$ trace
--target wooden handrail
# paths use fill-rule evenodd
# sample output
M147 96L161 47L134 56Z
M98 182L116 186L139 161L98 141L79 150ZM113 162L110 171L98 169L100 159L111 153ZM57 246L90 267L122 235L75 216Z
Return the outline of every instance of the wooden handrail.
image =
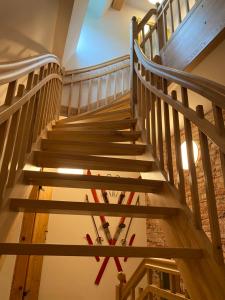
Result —
M59 65L59 61L57 57L55 55L49 54L44 54L46 55L35 56L30 58L18 60L19 61L12 62L0 63L0 84L4 84L18 79L31 72L49 63L53 63Z
M138 25L138 33L143 29L146 24L147 24L151 17L157 14L157 10L155 9L150 9L148 12L140 22Z
M96 65L88 67L86 67L78 69L69 70L65 72L65 75L78 74L79 74L92 71L113 65L118 63L129 59L130 57L130 55L126 54L128 55L126 55L119 57L113 59Z

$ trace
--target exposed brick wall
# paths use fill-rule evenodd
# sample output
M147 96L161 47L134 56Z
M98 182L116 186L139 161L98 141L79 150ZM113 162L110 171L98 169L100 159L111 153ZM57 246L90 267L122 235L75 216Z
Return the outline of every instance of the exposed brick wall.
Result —
M209 139L209 147L212 169L215 191L218 213L222 241L224 252L225 254L225 192L223 179L220 159L220 155L218 147ZM199 150L199 154L198 159L196 164L196 168L198 183L199 195L203 228L210 239L210 231L206 198L205 181L203 172L201 155L200 150L199 135L197 126L192 125L192 130L193 140L197 143ZM160 220L147 220L147 238L149 246L165 246L165 239L164 235L160 226ZM184 171L185 179L186 200L189 207L191 208L191 195L189 181L189 171ZM175 184L177 187L177 174L175 157L174 142L174 137L171 138L172 144L172 148L173 160L174 172ZM213 113L209 112L206 116L207 120L214 124ZM181 142L185 141L185 134L183 129L180 133L181 138ZM164 156L166 162L166 152Z

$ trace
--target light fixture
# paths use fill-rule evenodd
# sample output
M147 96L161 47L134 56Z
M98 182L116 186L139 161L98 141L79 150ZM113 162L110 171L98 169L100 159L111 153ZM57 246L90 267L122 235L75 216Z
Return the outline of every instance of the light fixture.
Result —
M83 175L84 171L83 169L79 169L65 168L58 168L57 171L58 173L63 174L72 174L79 175Z
M161 4L163 0L148 0L149 2L150 3L156 5L156 3L160 3Z
M184 170L188 170L189 169L188 162L187 147L186 142L183 142L181 146L182 163L183 168ZM197 142L192 141L193 149L194 160L195 164L198 158L198 147L196 143Z

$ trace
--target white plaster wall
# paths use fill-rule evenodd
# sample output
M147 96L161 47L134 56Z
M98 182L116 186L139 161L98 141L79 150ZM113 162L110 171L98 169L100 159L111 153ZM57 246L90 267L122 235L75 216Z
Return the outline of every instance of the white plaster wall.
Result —
M43 267L40 291L39 300L53 300L72 299L85 300L89 299L96 300L102 299L115 300L115 287L118 283L117 276L117 270L113 259L111 258L99 286L95 286L94 282L103 260L102 257L100 263L96 262L93 257L45 257ZM90 216L51 215L49 221L48 233L46 243L53 243L78 244L87 245L85 236L88 232L95 241L95 233L91 218ZM53 189L53 199L72 201L84 201L86 192L88 192L89 200L94 201L89 190L68 189L58 188ZM137 233L134 243L135 246L146 246L146 223L145 219L135 219L131 226L131 230L129 235L128 240L133 233ZM141 260L129 258L127 263L123 263L123 258L121 260L122 266L128 278L134 271ZM113 235L119 220L118 218L106 217L110 224L110 229ZM99 217L95 217L101 235L104 239L104 245L107 245L101 225ZM138 174L130 173L132 174L123 174L123 176L138 177ZM115 197L110 197L110 201L116 204L117 196ZM125 234L126 228L119 240L118 246ZM136 201L137 197L135 194L133 205ZM141 194L141 200L143 205L143 196ZM118 174L114 172L107 172L111 174ZM125 202L127 200L129 193L127 193ZM130 219L126 219L127 225ZM100 174L108 174L102 172ZM102 200L99 193L99 198Z
M73 69L88 66L90 66L107 61L113 58L128 54L130 51L130 25L132 16L137 16L142 18L145 14L145 12L128 5L124 5L121 11L117 11L110 8L102 17L98 17L88 14L83 25L77 49L74 49L74 53L65 65L65 69Z

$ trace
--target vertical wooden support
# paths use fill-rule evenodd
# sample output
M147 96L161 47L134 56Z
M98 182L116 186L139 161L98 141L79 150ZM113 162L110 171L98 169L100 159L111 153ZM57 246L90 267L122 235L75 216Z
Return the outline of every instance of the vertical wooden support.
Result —
M189 171L190 186L191 192L192 202L192 206L194 221L194 223L197 229L201 229L202 227L200 208L199 198L198 187L197 179L196 170L194 159L192 137L192 133L191 124L189 120L184 117L184 126L187 149L187 152ZM188 95L187 90L186 88L182 87L181 90L182 98L182 102L185 107L189 107Z
M92 94L92 81L90 78L88 85L88 98L87 111L91 110L90 109L91 100Z
M160 17L158 17L161 12L162 8L159 11L159 3L155 4L157 5L157 31L158 39L159 47L159 51L163 48L164 44L164 33L163 24L163 20L162 16Z
M131 292L131 296L130 300L135 300L135 288L132 288Z
M81 105L82 97L82 81L79 82L79 86L78 101L77 110L77 114L80 114Z
M167 103L165 101L164 104L164 121L165 127L164 125L165 133L166 152L167 160L167 165L168 169L169 181L171 184L174 184L173 167L172 156L171 137L170 124L169 107ZM163 79L163 90L164 94L168 95L168 87L167 80Z
M150 144L150 90L147 88L145 88L145 95L146 111L146 143L149 144ZM146 80L148 83L150 79L149 72L150 71L146 71Z
M21 256L17 256L15 266L12 284L11 289L10 300L38 300L39 289L40 283L43 258L42 256L30 256L25 255ZM23 223L21 228L20 241L22 243L44 243L46 236L48 221L48 214L24 213ZM33 187L32 191L30 195L30 199L36 199L40 198L43 200L51 200L52 189L45 186L43 190L38 187Z
M181 9L180 0L177 0L178 16L179 20L179 25L182 21L181 12Z
M185 192L185 186L184 173L182 163L181 144L180 132L179 117L178 113L174 108L173 111L173 118L174 138L175 153L176 159L176 164L178 176L178 186L181 197L181 199L182 203L186 203ZM177 95L176 91L172 91L171 95L174 101L177 101Z
M100 105L100 101L102 96L102 92L101 88L102 90L101 78L98 78L97 89L97 107L101 106Z
M174 31L174 19L173 12L172 1L170 0L169 3L170 16L171 20L171 24L172 34Z
M145 132L145 126L146 110L146 90L145 85L141 83L141 124L142 132L146 133ZM143 78L145 78L146 72L145 68L142 65L141 70L141 74Z
M133 16L132 20L131 39L130 43L131 45L130 66L131 64L131 80L130 78L131 84L131 106L130 104L132 116L134 119L135 115L135 105L137 102L137 76L135 70L135 65L138 61L135 51L134 46L134 42L138 37L138 32L137 25L138 27L137 18Z
M151 93L151 98L150 96L151 102L150 104L151 108L151 133L152 149L154 157L156 157L156 126L155 109L155 102L156 98L154 93ZM151 86L154 86L155 84L155 76L152 72L150 75L150 78Z
M223 264L224 260L223 257L223 253L221 240L219 223L218 218L217 210L216 201L212 171L210 156L209 151L208 138L204 133L199 130L199 136L201 152L202 160L202 164L204 175L205 180L206 194L208 213L211 235L213 250L214 256L216 260L219 264ZM200 118L204 119L204 113L203 106L199 105L196 109L197 114Z

